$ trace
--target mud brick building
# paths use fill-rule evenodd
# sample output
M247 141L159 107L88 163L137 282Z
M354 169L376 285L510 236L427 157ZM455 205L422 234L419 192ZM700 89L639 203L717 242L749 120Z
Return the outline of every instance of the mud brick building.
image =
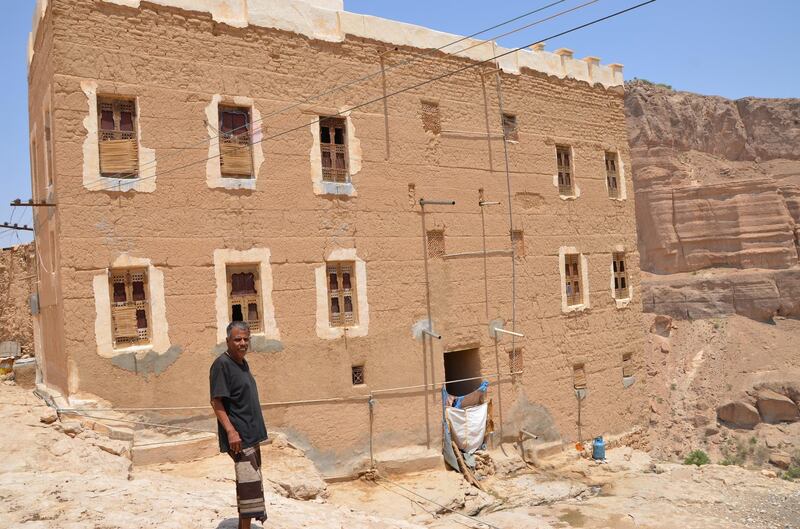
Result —
M646 406L642 366L641 299L621 67L538 46L478 64L510 50L471 39L437 52L458 37L402 23L345 12L341 1L213 0L49 0L38 3L30 45L30 138L33 196L57 205L35 210L38 275L37 351L45 384L69 397L99 397L119 407L206 406L208 366L224 348L225 326L232 319L248 320L254 329L250 362L260 386L270 428L283 430L330 474L359 468L368 457L371 422L376 455L402 447L436 448L440 438L440 381L484 377L490 381L497 434L512 439L524 428L549 439L576 440L579 405L583 436L623 432L642 422ZM473 390L480 379L448 384L453 394ZM525 336L498 335L497 346L491 328L497 324ZM438 340L425 335L429 314ZM419 83L453 70L462 71L427 84ZM347 90L333 88L366 76ZM421 199L456 203L421 205Z

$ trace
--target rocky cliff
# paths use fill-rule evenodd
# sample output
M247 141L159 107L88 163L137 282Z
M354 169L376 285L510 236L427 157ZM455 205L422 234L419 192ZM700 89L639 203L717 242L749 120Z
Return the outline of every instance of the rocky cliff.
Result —
M705 317L736 313L766 321L777 314L799 318L800 256L800 99L766 99L746 98L737 101L670 90L644 81L634 81L626 84L626 105L632 159L641 263L646 279L643 291L644 309L683 318Z

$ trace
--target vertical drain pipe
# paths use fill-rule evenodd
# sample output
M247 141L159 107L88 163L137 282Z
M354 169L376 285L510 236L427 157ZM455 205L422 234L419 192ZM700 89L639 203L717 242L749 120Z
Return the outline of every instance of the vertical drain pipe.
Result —
M369 442L370 464L370 471L375 469L373 439L374 407L375 401L371 392L368 399L369 417Z
M433 343L432 338L433 328L432 313L430 295L430 284L428 260L428 245L426 223L425 205L443 205L454 206L456 201L450 200L427 200L420 197L419 202L421 209L423 255L426 295L426 304L428 324L428 333L423 332L423 364L425 364L425 359L429 357L430 363L431 379L430 383L434 390L436 386L435 377L435 368L433 360ZM427 370L424 370L426 426L427 434L427 446L430 450L431 440L429 422L430 419L428 398L429 386L427 374ZM426 349L426 343L430 344Z

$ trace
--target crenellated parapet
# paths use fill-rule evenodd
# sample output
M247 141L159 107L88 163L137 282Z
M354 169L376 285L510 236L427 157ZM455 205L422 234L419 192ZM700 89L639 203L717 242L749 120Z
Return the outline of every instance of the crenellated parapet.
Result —
M436 49L445 47L442 52L481 61L496 60L497 66L507 73L518 74L525 68L560 78L569 78L593 84L598 83L607 88L624 84L621 64L601 65L598 57L574 58L572 51L564 48L551 52L545 51L542 43L536 44L529 50L515 50L499 46L496 42L477 39L465 39L451 46L460 36L388 19L344 11L343 0L150 0L151 3L192 11L209 13L215 21L240 28L250 25L289 31L315 39L333 42L343 42L347 36L366 38L398 46L405 46L422 49ZM47 11L48 0L37 0L29 46L28 61L32 60L38 23ZM142 0L101 0L110 3L139 9Z

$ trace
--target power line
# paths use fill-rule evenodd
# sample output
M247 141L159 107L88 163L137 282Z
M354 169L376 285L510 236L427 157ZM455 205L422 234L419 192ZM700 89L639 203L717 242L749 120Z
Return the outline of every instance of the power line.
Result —
M648 0L638 4L558 33L549 36L519 47L511 49L495 56L443 73L407 87L348 108L326 117L342 116L353 111L418 88L454 75L473 69L540 43L560 37L621 15L655 2L657 0ZM320 122L322 118L318 118L312 121L267 137L262 138L237 149L246 148L303 129ZM163 171L161 175L167 174L218 158L222 155L218 154ZM158 173L154 175L137 179L140 181L158 176ZM116 184L110 186L93 191L101 191L113 188Z
M299 102L268 114L259 119L231 130L231 134L273 116L278 115L320 98L346 89L376 77L386 72L418 61L428 56L492 30L496 29L550 8L567 0L557 0L539 8L527 12L490 27L471 34L434 49L381 70L376 71L346 83L307 97ZM199 145L203 145L208 141L220 137L219 131L217 129L217 135L180 149L162 158L162 160L172 157L186 150ZM452 55L457 55L475 47L508 35L513 32L510 32L481 42L468 48L456 51ZM105 178L121 178L132 177L130 173L120 173L107 177L102 177L87 184L90 185ZM155 160L146 164L156 164ZM592 3L600 0L594 0Z

